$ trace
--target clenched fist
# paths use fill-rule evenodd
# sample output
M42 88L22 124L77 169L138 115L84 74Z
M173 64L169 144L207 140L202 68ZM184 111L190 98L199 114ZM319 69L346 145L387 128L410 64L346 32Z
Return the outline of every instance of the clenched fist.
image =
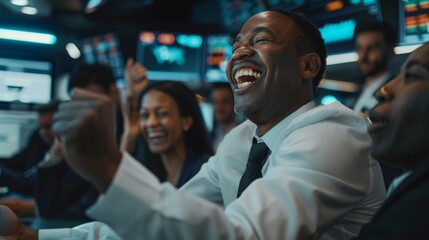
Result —
M55 115L54 126L54 131L62 143L64 156L69 166L78 174L95 185L99 191L104 192L112 181L118 167L122 155L115 141L115 115L116 113L114 103L108 96L94 93L81 89L75 88L71 95L71 101L61 104L58 111Z

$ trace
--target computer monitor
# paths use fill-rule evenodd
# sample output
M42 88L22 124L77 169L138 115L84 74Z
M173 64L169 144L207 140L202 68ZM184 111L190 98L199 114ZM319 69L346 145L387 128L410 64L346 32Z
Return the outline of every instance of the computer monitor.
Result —
M190 83L196 83L201 80L202 70L203 37L201 35L180 33L144 31L139 34L136 58L136 60L147 68L147 76L149 80L172 80Z
M353 51L354 49L354 43L353 39L354 29L357 23L372 21L382 21L382 13L378 0L338 0L334 1L318 0L307 1L301 0L268 0L268 6L270 7L293 11L294 12L303 14L317 26L321 32L322 36L325 41L326 47L329 54Z
M124 78L124 61L120 47L120 44L116 34L112 33L105 34L89 37L82 40L82 50L83 54L84 62L90 64L99 63L104 64L111 67L113 71L114 75L116 79L116 83L118 87L123 87L125 83Z
M253 15L268 9L267 5L265 0L218 0L220 8L223 24L226 29L231 32L238 32L241 28L245 21Z
M51 101L52 93L52 86L53 80L52 75L53 71L52 63L47 61L30 60L7 58L0 58L0 100L2 107L8 103L40 104L46 104Z
M400 41L401 45L405 45L418 44L425 43L429 41L429 0L407 0L409 1L399 0L399 9L400 37Z
M205 45L204 64L204 81L209 82L226 82L228 81L225 70L227 63L230 58L232 54L232 40L231 35L225 34L220 35L208 35L205 41Z

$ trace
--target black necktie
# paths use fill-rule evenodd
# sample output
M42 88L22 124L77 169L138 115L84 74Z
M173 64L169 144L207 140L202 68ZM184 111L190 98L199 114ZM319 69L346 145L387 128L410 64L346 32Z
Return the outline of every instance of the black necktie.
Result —
M257 141L254 137L248 160L246 168L240 181L237 196L238 198L244 190L255 180L263 176L261 172L262 167L267 157L269 150L265 143L261 142L262 143L257 143Z

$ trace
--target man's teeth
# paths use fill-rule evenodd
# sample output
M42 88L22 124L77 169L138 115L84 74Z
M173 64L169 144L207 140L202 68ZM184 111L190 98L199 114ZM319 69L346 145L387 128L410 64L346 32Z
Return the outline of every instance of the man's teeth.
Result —
M262 74L256 71L250 70L240 70L236 72L234 78L237 80L239 77L244 76L252 76L256 78L259 78L261 75Z
M237 83L237 88L243 88L249 85L251 82L244 82L240 83Z

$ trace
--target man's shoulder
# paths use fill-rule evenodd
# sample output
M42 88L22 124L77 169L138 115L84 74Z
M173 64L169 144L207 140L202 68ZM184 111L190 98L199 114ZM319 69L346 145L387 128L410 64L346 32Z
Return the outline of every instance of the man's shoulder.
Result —
M255 124L249 120L245 120L245 121L239 124L228 132L225 137L226 138L241 138L249 136L251 140L251 138L253 135L256 129L256 124Z
M326 105L320 105L302 114L295 119L291 124L292 125L304 126L314 124L330 121L337 124L352 126L365 129L366 132L367 122L362 114L354 111L345 106L338 102L336 102Z
M276 140L276 146L280 146L284 144L285 141L290 141L289 136L293 135L295 140L300 139L308 143L311 142L316 142L320 144L321 139L327 139L327 137L333 141L334 137L337 141L342 141L347 138L349 142L356 138L365 141L365 145L371 141L367 132L367 123L362 114L355 112L339 103L334 103L327 105L321 105L309 110L295 118L290 124L281 130Z

